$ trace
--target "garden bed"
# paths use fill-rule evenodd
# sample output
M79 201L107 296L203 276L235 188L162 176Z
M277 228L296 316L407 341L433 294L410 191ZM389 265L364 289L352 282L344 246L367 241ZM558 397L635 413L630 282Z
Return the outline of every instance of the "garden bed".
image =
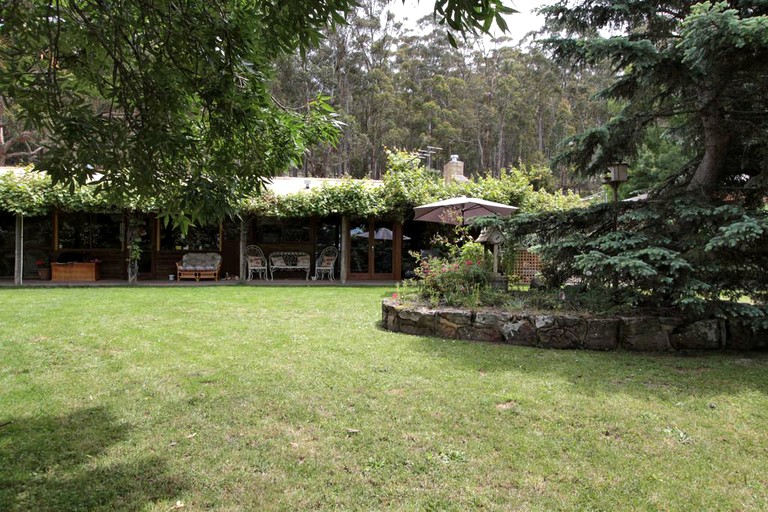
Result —
M717 350L724 349L747 350L768 348L768 334L764 331L756 333L736 320L707 319L690 322L681 317L652 315L632 316L606 316L534 312L512 312L489 309L430 308L414 304L402 303L394 299L385 299L382 303L382 324L387 330L418 335L478 341L489 341L544 348L568 349L656 351L693 350Z

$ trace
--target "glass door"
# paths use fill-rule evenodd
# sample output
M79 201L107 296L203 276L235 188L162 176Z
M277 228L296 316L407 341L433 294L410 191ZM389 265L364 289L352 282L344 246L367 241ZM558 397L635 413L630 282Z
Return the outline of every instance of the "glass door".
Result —
M371 280L389 280L394 279L394 252L393 241L394 225L390 223L368 219L352 219L350 226L350 244L349 273L350 279Z

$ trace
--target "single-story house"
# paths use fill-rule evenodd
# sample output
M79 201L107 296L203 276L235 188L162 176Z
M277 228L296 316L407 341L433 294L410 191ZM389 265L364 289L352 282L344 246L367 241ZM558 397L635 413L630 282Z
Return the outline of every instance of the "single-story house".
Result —
M324 248L332 246L340 250L334 273L341 282L361 280L398 280L409 276L416 262L411 253L428 247L430 237L439 227L433 224L420 222L403 222L391 216L358 215L341 212L326 212L322 215L294 217L245 214L242 219L227 219L217 225L190 227L186 235L164 223L153 213L139 214L141 254L138 279L167 279L176 272L176 263L188 252L217 252L222 255L221 278L243 276L245 267L245 246L259 245L266 256L274 252L292 251L310 254L313 273L316 260ZM126 242L128 212L81 208L73 212L57 208L47 208L27 214L14 213L3 208L0 200L0 279L38 279L38 262L80 261L96 263L98 279L127 279L128 249ZM322 189L346 186L351 180L279 177L269 182L266 192L276 197L298 196ZM372 189L383 186L381 182L372 180L354 180L356 186ZM280 272L280 278L304 278L301 272ZM0 173L22 173L26 171L15 168L0 168ZM451 168L448 176L462 174Z

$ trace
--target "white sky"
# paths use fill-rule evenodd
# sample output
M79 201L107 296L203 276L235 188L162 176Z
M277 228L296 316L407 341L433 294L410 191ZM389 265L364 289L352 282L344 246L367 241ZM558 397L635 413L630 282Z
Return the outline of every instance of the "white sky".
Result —
M540 29L544 20L530 11L534 9L552 2L551 0L507 0L505 4L517 10L516 14L506 16L506 20L509 26L509 30L506 36L517 42L529 32ZM388 9L395 13L398 19L407 25L415 27L416 21L424 16L432 14L434 7L434 0L406 0L404 4L402 0L391 0Z

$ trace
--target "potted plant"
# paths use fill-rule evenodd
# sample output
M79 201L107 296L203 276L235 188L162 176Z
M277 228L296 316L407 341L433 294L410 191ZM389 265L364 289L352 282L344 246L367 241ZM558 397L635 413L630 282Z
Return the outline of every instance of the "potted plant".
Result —
M40 280L51 280L51 271L49 263L47 259L39 259L36 261L37 271Z

